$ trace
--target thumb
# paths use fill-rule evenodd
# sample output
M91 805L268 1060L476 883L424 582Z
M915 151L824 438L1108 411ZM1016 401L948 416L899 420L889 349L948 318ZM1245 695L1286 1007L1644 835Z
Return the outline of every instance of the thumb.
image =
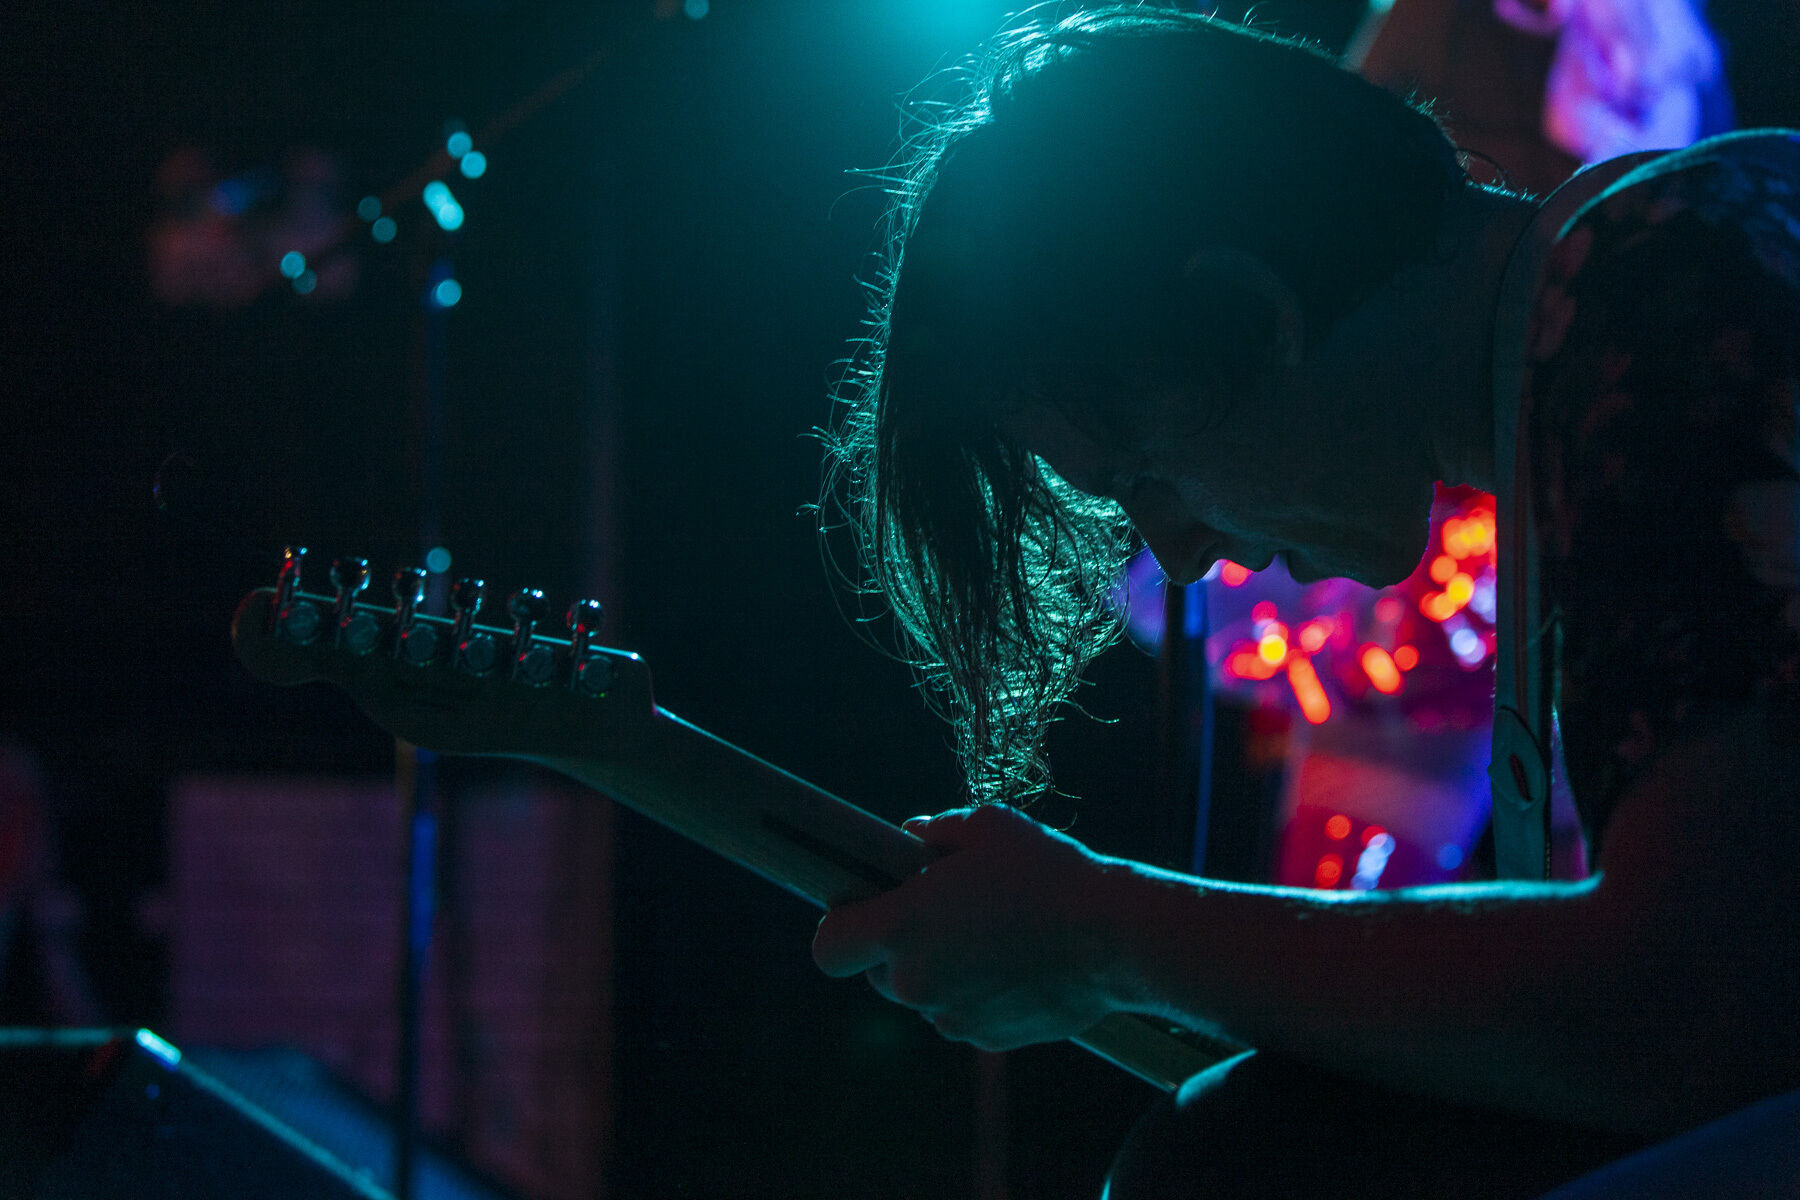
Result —
M914 818L905 823L905 827L934 849L946 852L958 849L974 834L979 834L1003 819L1010 813L998 804L953 809L932 817Z

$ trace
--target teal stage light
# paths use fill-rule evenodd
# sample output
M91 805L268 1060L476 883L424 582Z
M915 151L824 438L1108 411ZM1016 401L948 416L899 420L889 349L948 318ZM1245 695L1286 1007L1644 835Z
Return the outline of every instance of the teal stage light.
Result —
M445 183L434 181L425 186L422 195L423 202L441 228L448 232L461 228L464 220L464 210Z

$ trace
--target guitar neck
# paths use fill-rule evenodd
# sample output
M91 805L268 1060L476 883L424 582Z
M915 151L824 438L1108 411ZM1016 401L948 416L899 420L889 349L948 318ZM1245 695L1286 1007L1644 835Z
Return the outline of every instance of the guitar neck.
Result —
M927 847L915 836L657 707L647 727L635 730L629 744L592 757L533 757L535 761L601 791L680 834L752 870L816 906L825 907L870 896L893 887L928 863Z
M258 678L284 686L325 679L346 690L373 721L396 736L442 753L509 757L539 763L584 783L823 908L895 887L928 864L928 850L918 838L654 706L648 669L638 656L590 644L599 606L587 600L571 608L569 641L537 634L535 625L545 612L541 593L521 592L508 602L516 623L512 632L473 623L483 585L477 579L457 582L454 620L418 612L426 573L416 568L396 573L396 609L362 604L356 597L368 579L367 563L359 559L334 563L335 598L299 590L303 549L290 547L279 585L246 595L233 621L232 640L240 659ZM1122 1013L1108 1018L1076 1040L1077 1044L1166 1090L1240 1049L1164 1022Z
M895 886L927 864L930 851L917 837L657 707L647 727L637 731L626 746L609 746L604 754L592 756L524 756L591 787L762 876L820 908L864 898ZM1074 1040L1077 1045L1166 1090L1240 1049L1163 1021L1117 1013Z

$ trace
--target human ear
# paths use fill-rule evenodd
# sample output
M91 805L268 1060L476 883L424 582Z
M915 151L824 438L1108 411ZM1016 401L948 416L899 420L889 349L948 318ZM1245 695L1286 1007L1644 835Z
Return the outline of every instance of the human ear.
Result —
M1265 262L1250 253L1235 248L1214 246L1195 252L1185 264L1184 275L1191 285L1207 287L1215 293L1238 294L1259 301L1273 315L1275 360L1282 368L1293 369L1299 366L1305 342L1304 316L1296 294Z

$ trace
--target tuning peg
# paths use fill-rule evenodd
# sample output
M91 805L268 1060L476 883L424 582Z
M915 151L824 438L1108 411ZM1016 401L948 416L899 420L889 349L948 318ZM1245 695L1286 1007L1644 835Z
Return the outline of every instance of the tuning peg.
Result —
M353 596L366 588L369 580L369 565L366 559L351 557L334 559L330 572L330 578L334 588L338 589L340 599L347 590Z
M554 671L554 653L548 646L533 646L533 632L548 613L548 605L542 592L536 589L522 589L509 597L507 606L514 625L512 648L512 677L534 684L547 683Z
M572 688L596 695L603 692L610 686L612 679L611 665L603 655L590 655L589 649L593 635L600 625L603 614L602 605L597 600L583 599L575 602L568 611L566 621L571 637L568 684Z
M393 581L393 594L396 601L396 617L398 626L403 629L409 624L415 608L423 600L426 588L427 573L423 568L409 567L396 570Z
M498 656L498 647L491 636L476 631L474 623L485 592L485 581L473 578L462 578L454 584L451 593L451 603L455 616L453 636L457 649L457 664L472 674L484 674L495 666Z
M599 601L591 599L579 599L571 605L565 618L566 624L572 635L572 644L578 652L585 651L588 640L600 625L604 609Z
M304 546L290 545L284 550L284 561L277 581L273 609L275 635L293 644L305 644L317 637L321 623L321 614L315 605L299 598L303 564L307 552Z
M428 624L414 625L416 607L423 601L428 573L417 566L396 570L393 581L393 593L396 604L392 650L393 656L420 665L432 660L436 655L438 640L436 629Z
M467 638L481 604L485 590L485 581L474 578L463 578L456 581L451 590L450 601L455 618L454 632L459 642Z
M334 559L330 572L330 579L336 591L334 618L336 644L360 654L372 649L379 639L380 625L370 613L356 611L356 597L368 587L370 574L368 560L350 557Z
M290 545L285 548L282 566L277 581L275 603L277 611L287 607L300 587L302 570L307 550L304 546Z
M509 597L507 605L509 614L513 619L516 634L523 629L527 634L548 613L548 605L542 591L537 589L521 589Z

